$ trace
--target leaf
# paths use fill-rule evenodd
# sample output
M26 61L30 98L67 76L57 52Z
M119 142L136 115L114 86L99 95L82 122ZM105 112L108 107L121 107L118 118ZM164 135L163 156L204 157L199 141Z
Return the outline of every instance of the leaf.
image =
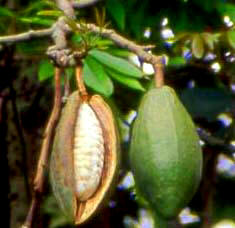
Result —
M145 91L145 89L137 79L131 78L129 76L122 74L119 73L110 69L106 68L106 72L115 80L121 84L125 85L125 86L130 88L131 89L142 91Z
M50 60L43 60L40 62L38 76L39 77L39 81L43 81L47 79L48 79L54 75L54 68L53 64L48 61Z
M26 17L28 18L20 18L20 21L24 23L35 24L46 26L50 26L56 21L54 20L41 18L39 17L28 17L30 18Z
M233 29L229 31L228 30L227 35L228 41L231 47L235 49L235 30Z
M14 17L15 16L14 12L13 12L5 7L0 7L0 16L3 17Z
M32 15L32 13L37 12L40 10L41 10L46 7L48 8L49 7L56 10L57 8L55 2L53 1L47 0L49 1L43 0L41 1L35 1L35 2L30 4L29 7L28 7L22 11L21 10L21 14L25 16Z
M229 16L232 21L235 22L235 13L234 15L235 9L235 5L230 3L219 2L217 5L217 9L222 15L226 15Z
M97 9L99 8L94 8L95 12L95 16L97 25L102 29L103 28L106 26L105 23L106 17L106 13L105 8L103 8L100 10Z
M192 43L192 51L193 55L197 58L202 58L204 53L204 46L202 36L201 38L200 34L196 34L193 36Z
M185 58L184 58L180 56L176 57L174 57L169 59L168 65L171 66L181 66L186 64L186 62Z
M84 62L84 80L86 85L91 88L95 91L102 94L107 97L111 96L113 92L113 86L112 82L105 71L102 65L97 61L91 57L89 56L87 56Z
M137 78L141 78L143 76L143 72L136 67L132 64L126 60L118 57L116 57L105 52L96 49L92 49L88 54L96 59L101 63L106 66L113 69L114 70L118 71L120 73L125 74L131 77Z
M56 10L44 10L37 13L38 16L48 16L59 17L63 15L62 11Z
M109 54L124 58L129 58L127 57L131 56L132 52L129 51L124 49L118 48L116 48L112 46L113 47L111 47L106 50Z
M72 35L71 40L73 42L79 44L82 42L82 38L81 34L77 33L76 33Z
M126 29L125 28L125 10L123 4L118 0L111 0L107 1L107 9L110 14L115 21L118 27L122 30Z

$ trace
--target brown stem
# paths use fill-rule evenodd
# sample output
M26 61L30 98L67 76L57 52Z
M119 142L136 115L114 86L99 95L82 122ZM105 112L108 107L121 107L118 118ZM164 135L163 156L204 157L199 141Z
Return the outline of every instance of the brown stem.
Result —
M157 88L161 88L164 84L164 75L163 68L163 64L157 63L159 64L154 64L155 76L154 74L155 87Z
M55 85L54 104L52 112L46 127L44 137L42 144L39 160L37 168L36 176L34 180L34 193L30 208L25 222L22 228L32 228L33 226L33 221L36 214L37 210L40 205L41 197L43 192L45 180L46 180L46 174L47 166L49 158L50 146L52 142L54 134L54 132L57 122L58 121L61 108L61 98L60 81L61 69L59 68L55 68Z
M80 94L82 98L82 100L86 101L88 98L88 94L86 90L82 76L82 66L80 65L79 64L76 68L76 74L77 86Z

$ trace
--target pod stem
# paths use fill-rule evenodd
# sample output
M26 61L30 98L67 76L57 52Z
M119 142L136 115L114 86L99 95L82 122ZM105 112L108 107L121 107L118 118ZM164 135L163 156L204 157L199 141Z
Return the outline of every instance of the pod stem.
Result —
M157 88L161 88L164 84L164 74L163 67L164 69L163 63L157 63L154 65L154 69L155 73L154 75L155 87Z
M82 75L82 65L78 65L76 68L76 75L77 85L78 89L83 101L87 101L88 99L88 94L86 90L86 87L85 87Z

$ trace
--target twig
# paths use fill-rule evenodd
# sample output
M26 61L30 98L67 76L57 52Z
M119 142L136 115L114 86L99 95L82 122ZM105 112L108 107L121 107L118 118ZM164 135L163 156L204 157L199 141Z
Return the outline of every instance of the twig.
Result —
M154 55L148 52L151 49L155 47L156 46L151 45L143 46L139 45L134 42L127 39L117 33L113 30L112 29L108 29L102 28L102 29L94 24L87 24L87 28L91 31L103 37L107 38L111 40L117 45L122 48L128 49L129 50L133 52L142 59L146 62L153 64L153 65L161 63L161 60L162 58L163 57ZM81 27L78 23L78 29L81 29Z
M227 152L231 155L231 154L235 153L235 146L231 144L226 143L225 140L219 138L211 135L207 132L204 130L200 128L198 128L197 131L200 138L208 144L212 146L218 146L225 150Z
M58 120L61 108L61 100L60 81L61 69L56 67L55 72L55 85L54 104L53 109L46 128L40 154L40 156L37 168L36 176L34 180L34 194L28 214L25 222L22 228L32 228L33 226L33 221L38 208L40 204L42 193L43 193L44 185L46 178L46 169L48 162L51 143L53 139L54 133L55 128Z
M78 9L79 9L83 8L88 7L95 4L96 3L100 1L101 0L76 0L78 1L74 0L72 3L73 8Z
M117 33L113 30L109 29L100 28L94 24L87 24L87 29L103 37L107 38L111 40L117 45L122 48L125 48L133 52L146 62L151 63L154 65L160 63L161 63L161 56L157 56L147 52L149 51L149 50L154 48L156 46L152 45L139 45L134 42L127 39ZM7 43L12 43L30 40L33 38L39 38L43 37L52 36L52 35L56 28L56 22L51 28L47 29L34 31L32 30L28 32L16 35L6 36L0 37L0 44ZM82 29L80 25L78 24L77 23L78 30ZM56 36L59 37L59 35Z
M34 38L39 38L51 36L55 27L54 24L51 28L39 30L33 31L35 30L31 30L27 32L19 34L14 35L4 36L0 37L0 44L7 43L14 43L19 42L26 41L30 40Z

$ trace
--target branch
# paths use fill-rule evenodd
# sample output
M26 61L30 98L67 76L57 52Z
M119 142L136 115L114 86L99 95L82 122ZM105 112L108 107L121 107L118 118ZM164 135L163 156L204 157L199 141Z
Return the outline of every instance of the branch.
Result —
M218 146L225 150L226 151L231 155L231 154L235 153L235 146L234 146L231 144L226 143L225 140L218 138L209 134L209 133L204 130L200 128L198 128L197 131L200 138L208 144L212 146Z
M0 44L7 43L14 43L19 42L26 41L30 40L34 38L40 38L44 37L51 36L55 27L54 24L51 28L39 30L33 31L35 30L31 30L27 32L15 35L4 36L0 37Z
M156 46L151 45L143 46L139 45L134 42L127 39L117 33L113 30L112 29L108 29L102 28L102 29L94 24L87 24L87 28L91 31L105 38L107 38L111 40L117 45L122 48L123 48L127 49L133 52L138 56L144 61L152 64L155 65L160 63L161 65L162 61L162 58L163 57L154 55L148 52L151 49L155 47ZM78 23L78 29L82 29L80 25Z
M46 168L48 163L50 151L50 147L52 143L54 134L54 131L58 121L61 108L61 101L60 80L61 70L60 68L56 68L55 75L55 85L54 104L53 109L46 128L44 136L45 137L43 140L41 149L40 156L37 168L36 176L34 180L34 194L28 214L25 222L22 228L32 228L33 226L33 221L36 214L38 208L39 208L43 191L46 178L46 172L47 168Z
M146 62L151 63L154 65L157 64L161 63L161 56L157 56L152 54L148 52L148 51L156 46L152 45L148 45L142 46L135 43L134 42L127 39L117 33L113 30L109 29L101 29L97 26L94 24L87 24L87 27L90 31L95 33L105 38L107 38L111 40L118 46L129 50L133 52ZM28 32L19 34L17 35L6 36L0 37L0 44L7 43L13 43L30 40L34 38L40 38L54 35L54 40L60 40L64 37L57 31L57 35L56 33L57 27L63 27L61 22L60 21L59 26L56 22L51 28L47 29L34 31L32 30ZM81 25L77 24L78 29L81 30Z
M101 0L76 0L78 1L74 0L72 3L73 8L78 9L79 9L83 8L88 7L95 4L96 3L100 1Z

